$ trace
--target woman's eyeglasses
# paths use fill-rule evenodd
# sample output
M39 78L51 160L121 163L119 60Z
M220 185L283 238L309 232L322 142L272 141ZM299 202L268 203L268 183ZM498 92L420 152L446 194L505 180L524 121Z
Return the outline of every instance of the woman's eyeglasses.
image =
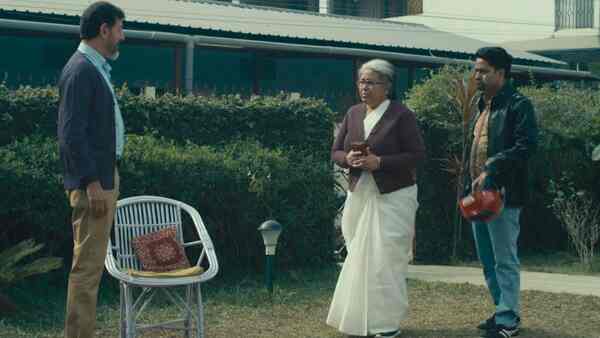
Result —
M360 80L358 81L357 82L357 86L360 87L372 87L376 85L381 85L386 83L384 82L378 81Z

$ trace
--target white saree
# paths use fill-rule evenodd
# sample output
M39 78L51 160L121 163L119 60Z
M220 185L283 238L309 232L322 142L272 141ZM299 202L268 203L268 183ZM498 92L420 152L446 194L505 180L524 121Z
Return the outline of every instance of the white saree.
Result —
M406 318L408 307L406 280L408 264L412 254L412 242L414 235L415 214L418 207L416 185L404 188L385 194L380 194L371 173L364 170L353 192L348 191L342 218L342 232L346 243L348 254L341 270L327 318L327 324L346 334L363 336L400 329L400 321ZM375 110L369 113L364 121L366 138L389 105L389 101L385 101Z

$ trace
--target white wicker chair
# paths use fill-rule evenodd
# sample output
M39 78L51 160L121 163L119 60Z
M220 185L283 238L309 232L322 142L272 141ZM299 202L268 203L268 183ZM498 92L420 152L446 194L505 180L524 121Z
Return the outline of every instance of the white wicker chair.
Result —
M201 283L212 279L218 273L218 264L212 241L198 212L192 207L184 203L167 198L152 196L138 196L118 200L114 228L114 244L110 241L104 266L112 276L120 281L120 338L135 338L137 329L162 328L183 330L185 337L190 337L192 331L196 331L195 337L204 337L204 320L201 290ZM128 274L128 269L141 270L141 266L134 253L131 241L135 237L162 229L170 226L176 226L178 239L184 247L201 246L202 250L196 265L200 266L203 262L208 262L208 268L204 263L205 271L197 276L160 278L134 277ZM173 303L177 304L183 314L183 318L163 323L139 325L135 323L139 315L152 300L155 294L161 290ZM183 223L193 223L193 232L197 233L199 239L191 242L183 242ZM183 212L187 213L192 222L184 222ZM185 299L176 290L185 287ZM141 290L136 297L134 289ZM194 322L196 329L192 330Z

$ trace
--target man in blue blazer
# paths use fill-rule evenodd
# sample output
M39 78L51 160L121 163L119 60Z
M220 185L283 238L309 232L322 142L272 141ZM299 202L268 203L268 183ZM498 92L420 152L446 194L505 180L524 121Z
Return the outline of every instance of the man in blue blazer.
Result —
M123 27L124 11L107 2L100 1L92 4L82 13L80 27L81 43L64 68L58 84L60 97L57 131L60 155L64 168L64 186L72 209L72 221L74 242L72 268L69 276L65 326L65 338L93 338L95 328L97 295L119 191L118 161L123 154L124 142L124 125L120 110L110 78L110 66L106 59L115 60L119 54L119 45L124 39Z

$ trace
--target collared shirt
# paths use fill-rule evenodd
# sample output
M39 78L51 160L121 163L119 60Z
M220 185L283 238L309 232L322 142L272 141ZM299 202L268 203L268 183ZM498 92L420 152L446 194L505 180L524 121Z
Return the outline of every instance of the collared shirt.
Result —
M481 113L476 123L473 133L473 141L471 150L470 169L471 178L474 180L484 171L485 165L488 158L487 149L488 151L488 124L491 107L491 99L485 103L485 108Z
M107 84L113 96L114 103L115 119L116 143L116 154L118 159L122 157L125 143L125 130L124 123L113 85L112 85L110 73L112 69L110 65L103 56L94 49L82 41L78 47L78 51L85 55L88 60L96 67L103 77Z

